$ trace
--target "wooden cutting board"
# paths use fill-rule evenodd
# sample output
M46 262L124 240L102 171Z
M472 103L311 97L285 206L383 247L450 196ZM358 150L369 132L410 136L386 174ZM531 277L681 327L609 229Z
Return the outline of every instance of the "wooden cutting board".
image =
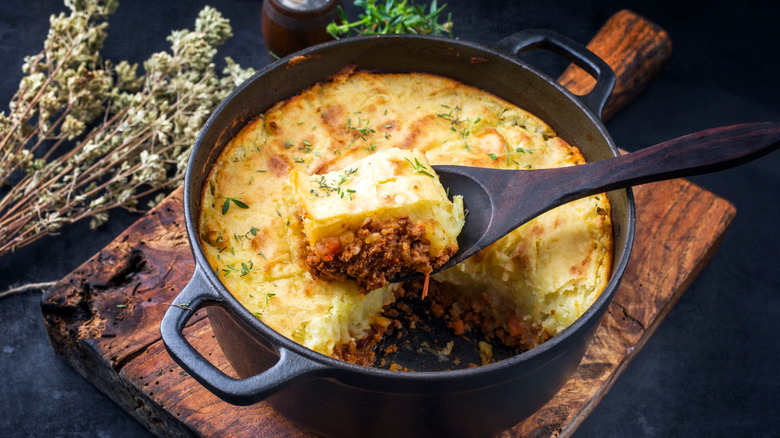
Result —
M163 436L285 436L306 437L312 434L285 419L265 403L237 408L218 399L180 369L166 353L158 330L163 313L191 277L195 265L186 239L181 192L180 188L118 237L113 242L43 295L42 311L54 350L81 374L155 434ZM736 211L730 203L682 179L636 187L637 228L633 253L619 289L575 375L552 401L529 419L502 434L506 436L569 436L595 407L689 285L714 254ZM618 75L617 89L604 114L607 118L639 92L659 70L672 51L666 32L628 11L621 11L609 20L588 47L611 65ZM204 311L197 312L184 334L201 353L230 375L235 375L218 347ZM571 66L558 80L580 95L594 82L581 70Z

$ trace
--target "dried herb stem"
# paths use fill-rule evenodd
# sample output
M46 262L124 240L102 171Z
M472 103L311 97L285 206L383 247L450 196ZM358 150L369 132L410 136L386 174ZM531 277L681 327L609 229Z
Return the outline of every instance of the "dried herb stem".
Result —
M139 202L153 196L150 206L162 199L168 190L181 183L191 147L201 127L216 105L234 88L254 72L250 69L243 69L227 57L222 76L215 71L213 60L218 46L233 35L229 22L213 8L206 7L198 15L194 30L173 31L168 38L172 50L152 54L144 64L145 75L138 77L137 66L123 61L116 64L103 60L99 53L106 35L107 20L117 7L116 0L64 0L71 13L51 17L51 28L41 53L25 58L24 75L7 113L0 114L0 180L6 186L0 190L0 257L68 224L91 217L90 227L96 227L108 220L108 210L119 207L140 212Z

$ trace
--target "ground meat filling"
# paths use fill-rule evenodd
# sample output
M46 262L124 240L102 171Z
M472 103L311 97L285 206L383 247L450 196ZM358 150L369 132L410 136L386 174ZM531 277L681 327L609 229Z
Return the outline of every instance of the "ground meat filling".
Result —
M333 357L346 362L367 366L372 366L375 360L374 346L381 341L385 333L393 324L393 320L380 315L371 326L370 330L365 336L358 340L351 340L345 344L337 344L334 348Z
M424 228L411 222L407 215L392 221L380 222L368 217L356 232L348 231L337 237L328 237L307 248L307 263L310 273L316 278L331 280L355 279L361 292L366 292L387 285L391 279L401 273L414 272L429 274L435 269L447 262L457 249L450 245L438 258L432 258L429 252L430 242L425 236Z
M458 290L454 286L431 279L427 299L421 298L421 290L425 287L424 280L419 279L404 283L396 292L396 300L384 309L367 334L359 339L354 339L347 343L336 345L333 356L344 361L398 371L409 371L409 356L405 356L404 351L441 354L448 358L442 369L458 369L483 365L505 359L536 347L550 339L550 334L538 323L520 318L510 306L493 302L487 294L473 294ZM444 353L434 345L442 345L448 339L461 345ZM480 354L478 359L462 350L467 344ZM451 330L449 334L440 332L445 327ZM414 370L420 364L412 360Z
M484 293L478 295L466 294L448 284L432 281L430 288L430 312L436 317L444 317L448 320L447 325L452 331L454 335L459 336L470 330L478 330L490 341L499 342L508 347L516 349L518 353L537 347L551 338L550 334L538 323L524 320L517 315L511 306L493 303L490 297ZM420 285L408 285L407 288L412 287L420 288Z

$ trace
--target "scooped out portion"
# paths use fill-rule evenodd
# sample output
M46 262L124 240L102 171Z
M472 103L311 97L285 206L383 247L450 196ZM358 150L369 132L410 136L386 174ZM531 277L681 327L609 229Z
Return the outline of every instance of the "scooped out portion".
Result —
M321 175L310 175L298 169L291 170L291 178L307 242L306 263L312 277L328 280L355 279L362 293L385 286L396 274L415 272L427 275L450 259L458 250L457 237L465 222L462 196L456 196L451 200L422 151L391 148L356 161L344 168Z

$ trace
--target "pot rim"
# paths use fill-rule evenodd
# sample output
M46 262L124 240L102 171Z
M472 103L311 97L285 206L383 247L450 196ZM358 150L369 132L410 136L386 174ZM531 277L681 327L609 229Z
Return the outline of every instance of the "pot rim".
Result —
M510 62L530 71L540 77L579 107L602 135L613 155L620 154L599 117L582 100L547 75L524 62L511 53L483 44L441 37L422 35L373 35L353 37L319 44L279 59L265 66L240 85L219 104L202 128L193 146L185 176L184 189L184 214L189 243L196 262L196 271L201 270L211 287L219 296L219 300L213 304L220 305L239 317L246 324L267 340L277 350L285 349L314 362L323 365L330 371L342 371L373 378L420 382L434 380L448 380L454 381L478 378L486 374L505 375L507 380L512 378L511 370L520 362L529 362L561 344L568 342L571 335L590 323L595 314L601 313L611 300L617 290L632 251L635 229L635 205L632 189L622 189L627 195L627 220L626 239L623 252L619 260L613 260L611 277L604 289L584 313L565 329L539 346L496 362L471 368L436 371L395 371L349 363L312 350L282 335L253 315L233 296L215 275L206 258L198 238L197 227L197 217L193 217L193 206L191 200L193 190L199 195L202 187L192 187L195 176L195 159L198 151L202 148L205 135L211 128L216 118L234 98L250 85L272 71L300 58L314 55L323 50L335 46L358 44L367 40L391 41L396 40L426 40L436 44L445 44L475 49ZM551 358L538 364L543 367Z

